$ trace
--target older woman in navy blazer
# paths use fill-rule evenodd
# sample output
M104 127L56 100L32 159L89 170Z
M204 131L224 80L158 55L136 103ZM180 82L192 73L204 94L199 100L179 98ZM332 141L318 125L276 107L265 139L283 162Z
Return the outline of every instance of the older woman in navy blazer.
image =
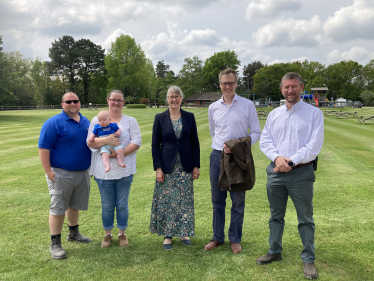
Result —
M156 115L153 127L152 140L152 147L153 165L156 172L156 179L152 207L150 232L165 236L163 248L167 250L172 249L172 237L180 237L183 244L190 245L191 243L189 236L194 236L194 213L193 180L198 179L200 174L199 170L200 164L200 150L196 122L193 113L187 112L180 108L183 100L183 94L179 87L175 86L171 86L168 90L167 95L167 100L169 104L169 108L164 112Z

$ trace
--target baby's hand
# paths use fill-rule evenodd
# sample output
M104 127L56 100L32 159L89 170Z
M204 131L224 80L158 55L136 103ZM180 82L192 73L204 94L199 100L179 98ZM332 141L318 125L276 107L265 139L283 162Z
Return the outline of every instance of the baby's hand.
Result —
M89 136L88 142L93 142L94 138L94 136L90 137Z
M118 130L113 134L118 137L119 137L121 133L121 132L122 131Z

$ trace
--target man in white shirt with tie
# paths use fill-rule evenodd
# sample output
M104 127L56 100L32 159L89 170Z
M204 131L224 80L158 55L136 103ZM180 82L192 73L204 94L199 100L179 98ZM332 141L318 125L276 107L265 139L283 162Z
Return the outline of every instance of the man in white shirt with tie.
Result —
M316 279L318 275L314 265L315 255L315 247L314 242L315 226L313 216L313 183L315 179L313 164L323 145L324 133L323 115L320 109L304 102L301 98L304 86L302 77L298 73L290 72L283 76L280 88L286 101L285 105L275 109L269 114L260 139L260 150L272 161L266 169L268 177L267 184L267 191L271 215L269 222L270 233L269 240L270 247L267 254L257 259L257 264L264 265L282 259L281 253L282 249L282 237L285 223L284 218L286 211L288 196L293 200L299 222L298 227L303 246L301 257L304 263L304 276L308 279Z
M210 105L208 113L210 133L213 140L211 146L213 150L210 156L210 171L211 193L213 208L213 239L203 248L207 251L213 250L224 242L225 212L227 194L228 190L221 190L218 186L220 170L220 162L222 150L226 153L231 153L231 150L223 143L229 140L250 136L252 146L259 140L261 133L257 112L253 102L245 98L236 95L235 90L237 85L238 75L234 69L229 68L222 71L219 76L220 87L223 93L222 98ZM240 253L242 249L240 244L242 235L242 230L244 217L245 195L245 191L229 192L232 201L230 226L228 236L230 241L231 251L235 254Z

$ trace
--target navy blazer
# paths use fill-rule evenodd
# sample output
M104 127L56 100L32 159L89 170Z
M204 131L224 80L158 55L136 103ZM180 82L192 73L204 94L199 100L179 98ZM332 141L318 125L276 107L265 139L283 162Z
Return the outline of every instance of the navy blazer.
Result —
M193 114L185 111L181 109L182 125L182 131L180 139L178 140L174 132L170 117L169 108L166 111L155 115L155 120L153 125L152 142L152 151L154 170L161 167L164 173L167 174L171 173L176 161L178 153L179 152L182 166L185 172L191 173L194 167L200 168L200 150L196 122Z

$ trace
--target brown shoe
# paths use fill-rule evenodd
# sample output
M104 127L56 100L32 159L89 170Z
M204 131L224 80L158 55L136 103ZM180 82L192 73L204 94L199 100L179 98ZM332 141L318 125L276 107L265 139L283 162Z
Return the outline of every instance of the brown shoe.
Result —
M231 248L232 253L237 254L241 252L242 251L242 247L241 247L240 243L236 243L230 242Z
M308 279L317 279L318 275L318 274L315 268L314 263L303 263L304 268L303 266L304 277Z
M281 253L276 253L278 254L273 255L269 253L267 253L267 254L257 259L256 262L261 265L265 265L270 263L274 261L278 261L283 259L282 258Z
M211 240L206 246L205 244L204 250L206 251L210 251L219 246L222 244L223 244L223 242L219 242L215 240Z
M129 243L129 242L126 235L124 234L118 236L119 244L120 247L126 247Z
M110 235L106 235L103 240L101 244L101 248L106 248L110 246L111 246L112 240L112 236Z

